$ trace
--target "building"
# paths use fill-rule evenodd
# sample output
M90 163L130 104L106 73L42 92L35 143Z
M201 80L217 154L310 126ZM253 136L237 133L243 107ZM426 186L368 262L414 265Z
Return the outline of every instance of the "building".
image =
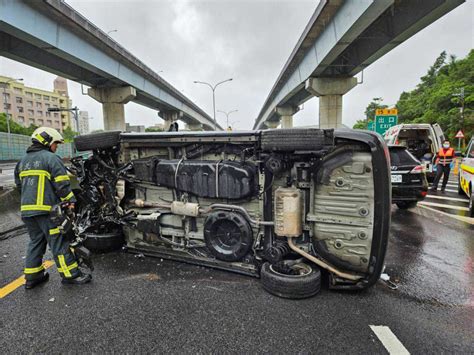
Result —
M145 132L145 126L143 125L131 125L128 123L126 123L126 132L136 132L141 133Z
M77 132L82 135L82 134L86 134L89 133L89 118L88 111L79 111L78 116L78 125Z
M62 132L67 127L73 128L71 112L48 112L48 108L52 108L71 109L72 103L68 95L67 80L58 76L54 81L54 87L53 91L49 91L25 86L23 82L12 79L8 77L0 76L0 84L3 95L2 96L4 108L3 112L7 112L11 120L27 127L31 125L52 127Z

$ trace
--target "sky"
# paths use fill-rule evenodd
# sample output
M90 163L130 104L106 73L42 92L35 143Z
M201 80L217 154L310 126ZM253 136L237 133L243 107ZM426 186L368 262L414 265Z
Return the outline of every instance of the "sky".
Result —
M80 0L65 1L105 32L112 31L109 35L208 113L212 118L212 94L210 88L192 82L199 81L214 83L230 78L234 79L218 87L216 91L216 109L222 111L238 110L229 116L229 123L236 129L251 129L265 100L319 1L301 0L153 0L146 1ZM372 64L364 70L362 82L343 97L343 124L352 127L356 120L364 118L365 107L375 97L382 97L388 106L395 104L401 92L412 90L436 58L444 50L462 59L474 46L474 1L469 0L421 31ZM52 90L55 75L0 57L0 75L24 78L24 85ZM70 96L79 109L89 111L91 130L103 128L101 104L86 95L82 95L80 84L69 81ZM155 111L129 102L125 107L126 122L149 126L162 122ZM318 98L313 98L304 104L303 109L294 116L294 126L318 125ZM222 126L226 126L226 116L217 112L217 120Z

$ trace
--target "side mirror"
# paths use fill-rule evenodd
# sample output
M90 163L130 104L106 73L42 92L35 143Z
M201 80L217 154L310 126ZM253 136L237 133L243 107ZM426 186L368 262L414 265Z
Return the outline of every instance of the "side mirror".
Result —
M455 157L465 157L465 153L464 155L461 151L455 151Z

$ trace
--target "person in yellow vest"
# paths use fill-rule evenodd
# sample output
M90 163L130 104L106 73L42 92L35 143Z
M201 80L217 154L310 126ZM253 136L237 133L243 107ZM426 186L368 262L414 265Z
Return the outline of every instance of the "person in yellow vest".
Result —
M436 191L440 180L442 175L444 175L442 184L441 191L445 191L446 186L448 181L451 167L451 163L453 162L454 156L454 149L450 147L450 143L448 140L444 140L442 146L437 153L436 160L435 162L437 166L437 173L432 186L431 190Z

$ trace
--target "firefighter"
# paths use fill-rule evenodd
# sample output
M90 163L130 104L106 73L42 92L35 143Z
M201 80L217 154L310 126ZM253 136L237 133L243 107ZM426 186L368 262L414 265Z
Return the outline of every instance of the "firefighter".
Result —
M437 191L438 184L440 180L443 174L443 181L441 189L444 192L448 181L451 167L451 163L453 162L454 156L454 149L450 147L450 142L444 139L442 148L440 148L437 154L436 160L435 162L437 166L437 172L433 184L432 191Z
M32 135L32 145L27 149L26 154L18 163L15 168L15 182L21 193L21 217L28 230L30 238L28 247L24 272L26 281L25 288L30 289L48 280L50 275L45 272L42 259L48 243L57 267L62 279L62 284L85 284L91 280L91 275L82 273L78 266L76 258L70 248L69 243L60 232L59 227L50 220L50 213L52 206L61 202L69 202L69 208L73 209L76 200L71 188L66 169L60 157L55 153L59 144L64 142L60 133L53 128L41 127L35 130Z

